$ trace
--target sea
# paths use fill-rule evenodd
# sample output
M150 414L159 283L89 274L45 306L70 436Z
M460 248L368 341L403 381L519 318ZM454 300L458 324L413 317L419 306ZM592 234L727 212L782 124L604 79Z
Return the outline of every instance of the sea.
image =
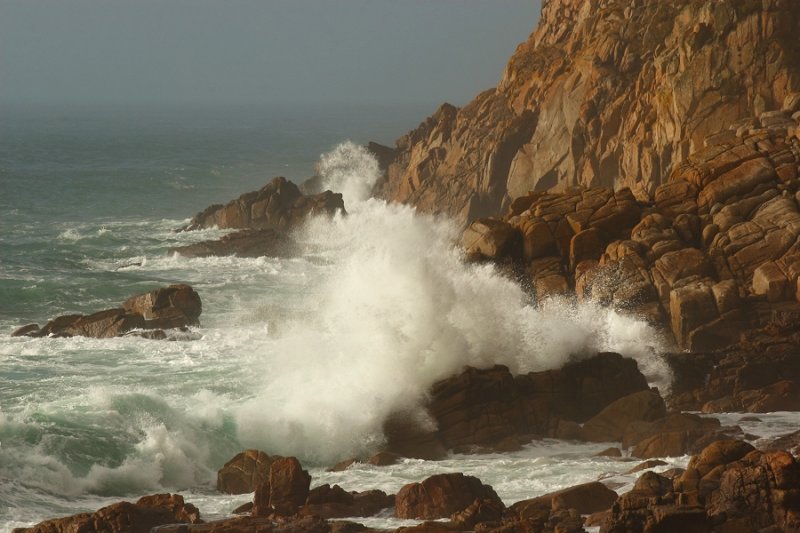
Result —
M177 492L199 507L205 519L224 518L252 496L216 493L216 471L245 447L299 457L312 476L312 486L330 482L349 490L382 489L392 494L405 484L441 472L465 472L493 486L507 504L587 481L600 480L621 493L633 485L632 458L594 457L609 445L539 440L512 454L452 455L441 461L406 460L386 468L359 463L340 473L326 468L349 457L367 457L383 445L382 422L396 410L421 411L430 385L469 366L507 365L516 372L545 370L604 349L635 357L651 383L666 392L670 375L659 355L668 345L659 333L643 321L608 308L564 300L534 301L528 291L489 265L466 264L458 245L461 230L452 221L369 197L380 170L362 145L371 139L388 145L435 109L434 104L337 106L319 104L293 107L195 106L0 106L0 532L158 492ZM177 232L195 212L261 187L279 174L299 183L317 172L329 188L343 192L347 213L310 221L293 232L303 251L293 258L183 258L169 254L170 247L221 237L223 229ZM15 328L70 313L88 313L119 306L127 297L173 283L190 283L204 302L200 326L161 342L132 336L110 339L10 337ZM766 438L793 430L793 415L775 412L740 422L746 432ZM390 529L411 523L385 514L359 522ZM658 469L686 466L689 457L678 457ZM738 422L742 415L722 415L726 422Z

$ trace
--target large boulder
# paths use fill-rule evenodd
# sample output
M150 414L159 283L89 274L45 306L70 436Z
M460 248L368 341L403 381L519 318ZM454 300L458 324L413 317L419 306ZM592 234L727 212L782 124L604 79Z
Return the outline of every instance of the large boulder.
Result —
M541 507L554 508L575 509L581 514L589 514L609 509L617 499L617 493L610 489L602 483L595 481L574 486L531 499L517 502L510 507L510 511L524 518Z
M146 327L153 329L175 328L199 325L199 317L202 312L202 304L199 296L189 285L179 284L157 289L149 292L131 297L123 303L123 308L128 312L140 315L144 318Z
M482 483L478 478L457 473L433 475L420 483L413 483L403 486L396 496L395 503L395 514L398 518L419 519L429 519L446 518L453 514L464 510L477 499L490 500L502 506L502 502L491 487Z
M294 515L306 501L309 493L311 478L307 471L303 470L302 465L295 457L287 457L274 460L270 466L268 479L256 488L252 516L259 517L272 515L287 516Z
M271 456L259 450L249 449L238 454L226 463L217 473L217 483L216 487L219 492L230 494L242 494L254 492L257 487L268 481L271 464L281 457Z
M521 235L518 230L508 223L497 219L480 219L473 222L464 232L462 238L462 245L467 255L475 258L496 260L509 259L519 259L522 255L522 242Z

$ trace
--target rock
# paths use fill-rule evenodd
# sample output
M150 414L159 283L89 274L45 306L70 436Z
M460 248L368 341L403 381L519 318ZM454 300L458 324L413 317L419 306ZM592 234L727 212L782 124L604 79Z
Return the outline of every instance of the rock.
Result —
M710 418L705 418L689 413L673 413L663 418L652 422L636 422L629 425L623 437L623 446L632 446L631 456L640 458L680 456L693 451L697 443L714 436L721 438L724 433L718 420Z
M774 262L767 262L755 269L753 276L753 294L766 296L767 300L771 302L776 302L795 295L789 293L790 283L786 276Z
M274 460L270 467L268 480L257 487L255 492L253 512L252 516L257 517L268 516L272 514L287 516L294 514L306 501L309 491L311 478L307 471L303 470L299 461L293 457L287 457Z
M585 440L596 442L621 441L628 425L635 421L641 421L650 422L666 416L666 408L663 400L658 393L648 390L631 394L615 401L606 407L599 413L583 425L581 433Z
M248 449L236 455L219 470L217 476L217 491L229 494L242 494L254 492L258 486L268 481L270 468L275 459L280 457L272 457L259 450Z
M612 458L622 457L622 453L620 449L616 447L610 447L595 454L594 457L614 457Z
M152 528L166 524L183 523L201 523L199 511L193 505L185 503L182 496L170 494L159 494L142 498L134 504L129 502L120 502L104 507L93 513L82 513L68 517L45 521L29 528L16 528L14 533L69 533L73 532L92 533L150 533Z
M498 522L502 519L503 514L506 509L501 501L489 498L491 499L477 499L462 511L454 513L450 518L451 522L459 529L464 530L474 530L476 525L488 522Z
M29 324L18 328L12 332L11 337L29 336L34 337L40 336L39 334L40 328L38 324Z
M413 483L403 486L396 496L395 505L395 514L398 518L427 519L445 518L455 513L463 511L477 499L489 500L502 507L502 502L490 486L482 484L479 479L459 473L434 475L419 483Z
M145 327L152 329L161 329L176 328L199 325L199 317L202 312L202 305L199 295L188 285L172 285L132 297L123 303L123 308L130 313L141 315L145 321Z
M273 228L265 229L246 229L229 234L217 240L212 240L168 249L170 254L176 254L186 257L233 256L252 258L265 256L276 257L289 257L298 254L298 246L288 235Z
M510 507L510 511L524 517L539 508L575 509L579 514L589 514L609 509L617 499L617 494L603 484L595 481L574 486L528 500L517 502Z
M362 463L359 459L351 458L341 461L328 469L326 470L329 472L338 472L346 470L354 464Z
M488 369L467 368L461 374L435 383L431 389L427 409L438 430L426 429L410 415L391 417L385 426L389 450L407 456L406 452L415 448L405 443L406 450L399 448L409 434L418 434L420 443L440 443L437 451L448 449L468 449L474 446L493 449L510 444L530 441L530 435L564 436L563 428L572 427L578 435L576 422L584 422L613 401L632 393L648 389L646 380L633 360L623 358L617 354L604 353L581 361L565 365L562 369L512 376L507 367L498 365Z
M222 229L274 229L284 231L294 228L313 215L325 215L330 216L338 212L344 212L344 206L341 194L328 191L315 195L303 195L295 184L282 177L276 177L268 184L258 191L246 193L225 205L213 205L194 216L188 225L181 229L185 231L216 227Z
M464 232L462 238L462 246L468 256L477 258L498 260L507 258L516 259L522 256L522 245L521 236L518 230L506 222L494 219L480 219L473 222Z
M402 456L398 454L393 453L383 451L385 452L380 452L372 456L367 462L372 465L379 466L388 466L396 464L402 460Z
M635 473L643 470L647 470L659 466L667 465L668 463L664 461L658 460L649 460L639 464L625 473L630 474Z
M463 222L499 213L517 197L572 187L630 187L638 198L652 196L659 184L666 182L667 169L676 168L712 134L745 118L752 126L737 128L743 132L787 130L781 117L753 120L765 110L784 108L784 118L794 106L797 83L793 75L800 60L793 37L799 28L789 3L776 2L720 6L707 0L632 4L618 0L602 3L561 0L545 3L536 31L513 54L497 87L484 92L460 110L446 103L414 130L397 140L397 153L376 193L381 197L414 205L420 212L444 212ZM702 197L702 206L725 201L732 194L744 194L754 182L732 178L716 192ZM684 189L664 196L673 216L699 209ZM764 63L758 50L775 49L774 62ZM716 136L718 143L736 137L737 129ZM754 27L771 29L754 33Z

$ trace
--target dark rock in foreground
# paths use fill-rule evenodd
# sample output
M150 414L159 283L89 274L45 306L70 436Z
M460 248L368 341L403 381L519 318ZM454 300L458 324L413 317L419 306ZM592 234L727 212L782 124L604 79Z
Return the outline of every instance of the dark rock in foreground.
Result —
M165 338L162 329L182 328L198 325L203 306L199 296L189 285L172 285L132 297L125 301L120 308L111 309L87 315L74 314L57 317L41 328L36 325L27 325L13 332L12 336L44 337L49 336L64 337L83 336L97 338L110 338L124 335L134 330L149 330L141 336L154 339ZM156 334L159 330L164 336Z
M408 457L439 458L447 448L460 451L509 449L510 445L530 441L533 436L546 436L560 438L580 438L580 424L590 419L611 403L630 394L649 390L646 380L638 369L636 362L613 353L604 353L585 360L567 364L560 369L513 376L508 368L500 365L487 369L468 368L459 375L438 382L432 388L427 408L439 429L432 432L415 427L412 420L391 419L385 426L389 450Z
M100 509L93 513L83 513L67 517L45 521L30 528L16 528L13 533L150 533L151 529L168 524L191 524L200 523L200 512L194 505L185 503L182 496L171 494L159 494L140 498L135 504L128 502L119 502Z
M395 514L398 518L419 519L429 519L446 518L453 514L465 510L475 499L492 501L501 507L505 507L491 486L485 485L477 478L459 473L434 475L421 482L406 485L397 493L395 501Z

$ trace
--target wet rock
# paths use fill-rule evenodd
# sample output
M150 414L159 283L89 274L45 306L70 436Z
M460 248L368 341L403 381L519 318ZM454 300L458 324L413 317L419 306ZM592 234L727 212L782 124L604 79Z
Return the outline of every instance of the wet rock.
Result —
M157 289L146 293L131 297L123 303L123 307L128 313L139 315L144 318L144 326L149 329L162 329L177 328L199 325L199 317L202 312L202 305L199 295L188 285L180 284Z
M581 432L583 439L595 442L621 441L629 424L636 421L652 422L665 416L666 408L663 400L659 394L651 390L647 390L628 395L613 402L584 424Z
M399 518L428 519L445 518L455 513L463 511L477 499L489 500L503 507L502 502L490 486L482 484L479 479L459 473L434 475L419 483L412 483L404 486L396 495L395 506L395 515Z
M285 516L293 515L306 501L309 491L311 478L307 471L303 470L299 461L294 457L287 457L274 460L270 466L268 479L256 488L252 516L259 517L272 515Z
M187 231L215 227L222 229L274 229L284 231L295 227L312 215L332 215L338 211L345 211L341 195L328 191L315 195L303 195L295 184L282 177L276 177L260 190L246 193L225 205L213 205L194 216L190 222L183 230Z
M16 528L14 533L69 533L73 532L92 533L150 533L151 529L161 525L179 523L200 523L200 514L196 507L183 501L182 496L170 494L160 494L142 497L137 503L121 502L104 507L93 513L82 513L68 517L45 521L29 528Z
M297 244L286 234L272 228L265 229L248 229L235 232L216 240L212 240L168 249L170 254L176 254L186 257L232 256L251 258L266 256L273 257L290 257L296 255L299 251Z
M636 466L628 471L627 474L630 474L649 469L659 466L667 465L668 463L664 461L658 460L649 460L641 463Z
M575 509L581 514L589 514L609 509L617 499L617 494L603 484L595 481L567 488L535 498L518 502L510 506L510 511L522 517L537 513L537 509L546 508Z
M258 486L268 481L271 464L280 457L269 455L259 450L249 449L238 454L226 463L217 473L217 491L229 494L242 494L254 492Z
M468 256L482 259L501 260L507 258L512 260L522 256L522 240L519 231L510 224L496 219L480 219L473 222L464 232L462 238L462 246Z
M11 335L12 337L29 336L39 336L38 334L40 330L39 324L29 324L24 326L20 327L13 331Z
M372 456L366 463L377 466L388 466L396 464L402 460L402 456L398 454L384 451L385 452L380 452Z

